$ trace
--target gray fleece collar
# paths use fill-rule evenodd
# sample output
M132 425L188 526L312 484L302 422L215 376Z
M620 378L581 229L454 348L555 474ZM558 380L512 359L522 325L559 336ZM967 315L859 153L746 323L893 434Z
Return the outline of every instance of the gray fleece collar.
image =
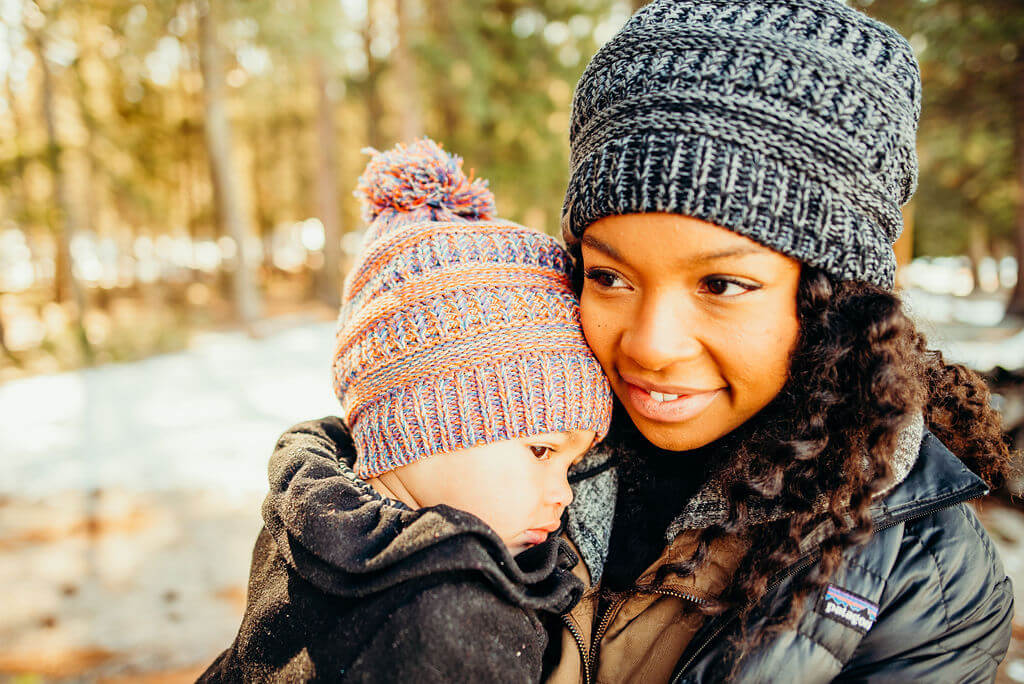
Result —
M616 468L608 468L589 478L583 479L573 484L574 500L569 508L567 532L577 547L590 573L592 585L600 581L607 556L618 487ZM701 529L726 521L728 514L728 501L720 481L711 480L689 502L683 511L667 528L665 541L670 541L683 531L690 529ZM924 417L918 412L899 433L892 461L892 478L888 486L877 494L876 498L882 497L904 481L916 462L924 430ZM614 456L610 450L599 445L574 471L583 472L598 469ZM779 507L751 511L751 521L755 524L765 524L785 517L789 513ZM828 504L823 497L816 505L816 512L823 512Z
M693 497L680 515L670 525L666 532L666 539L670 541L682 531L692 529L701 529L724 522L728 516L728 502L720 480L710 480L697 495ZM899 433L891 465L892 469L892 478L888 486L877 494L876 498L889 492L906 478L916 461L924 427L923 416L918 412ZM773 522L787 516L789 512L779 507L750 510L749 520L753 524L763 524ZM827 507L827 500L823 497L816 502L814 513L824 512Z
M567 513L566 532L575 545L590 574L591 584L596 585L600 580L608 553L618 487L618 477L616 468L608 467L608 462L614 458L614 453L603 443L593 450L570 471L570 481L574 496ZM592 471L597 474L587 476Z

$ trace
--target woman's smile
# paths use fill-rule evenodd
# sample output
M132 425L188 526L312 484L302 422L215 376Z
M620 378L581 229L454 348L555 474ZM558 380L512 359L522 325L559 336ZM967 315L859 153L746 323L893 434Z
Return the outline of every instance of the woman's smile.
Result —
M726 388L700 389L649 383L633 376L620 373L618 379L625 387L624 395L632 408L652 421L674 423L692 419L700 415Z

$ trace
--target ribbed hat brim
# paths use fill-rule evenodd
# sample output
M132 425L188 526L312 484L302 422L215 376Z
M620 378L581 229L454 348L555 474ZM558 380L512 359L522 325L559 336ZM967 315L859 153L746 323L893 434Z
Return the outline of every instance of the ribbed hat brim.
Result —
M394 384L387 393L363 402L358 412L349 418L359 455L355 469L361 478L372 477L429 456L461 450L481 444L517 439L539 434L579 430L594 430L599 440L604 437L610 423L612 403L610 389L593 354L582 350L576 353L563 349L539 350L499 359L483 359L469 367L450 369L409 382Z
M896 267L890 236L902 231L902 214L894 202L861 203L854 189L832 187L803 167L795 167L744 146L680 128L679 132L643 131L608 140L577 162L570 179L563 212L562 237L569 245L577 242L588 225L606 216L651 212L677 213L722 226L781 253L824 270L841 279L863 280L891 289Z

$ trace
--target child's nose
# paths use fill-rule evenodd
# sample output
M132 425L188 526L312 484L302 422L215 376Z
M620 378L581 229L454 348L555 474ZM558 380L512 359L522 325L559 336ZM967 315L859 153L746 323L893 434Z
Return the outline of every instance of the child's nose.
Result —
M550 483L547 489L545 503L565 509L573 500L573 492L565 476L561 476Z

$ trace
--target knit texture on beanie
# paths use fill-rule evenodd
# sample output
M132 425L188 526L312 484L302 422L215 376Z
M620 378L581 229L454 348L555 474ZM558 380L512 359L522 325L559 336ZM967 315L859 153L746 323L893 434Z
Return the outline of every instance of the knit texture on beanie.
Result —
M555 239L540 232L494 217L494 200L484 181L465 177L460 158L445 153L435 142L426 139L374 155L361 178L356 193L362 199L368 227L362 251L346 278L333 363L333 384L358 450L356 473L367 478L431 455L550 432L593 429L601 439L607 433L612 405L610 386L581 332L578 302L569 283L570 256Z
M896 269L892 246L903 228L900 207L910 199L918 180L915 140L921 100L919 67L908 43L894 30L835 0L656 0L636 13L616 36L596 53L578 84L572 105L570 180L563 209L563 238L570 244L577 242L588 225L608 215L650 212L678 213L720 225L841 279L863 280L891 289Z

